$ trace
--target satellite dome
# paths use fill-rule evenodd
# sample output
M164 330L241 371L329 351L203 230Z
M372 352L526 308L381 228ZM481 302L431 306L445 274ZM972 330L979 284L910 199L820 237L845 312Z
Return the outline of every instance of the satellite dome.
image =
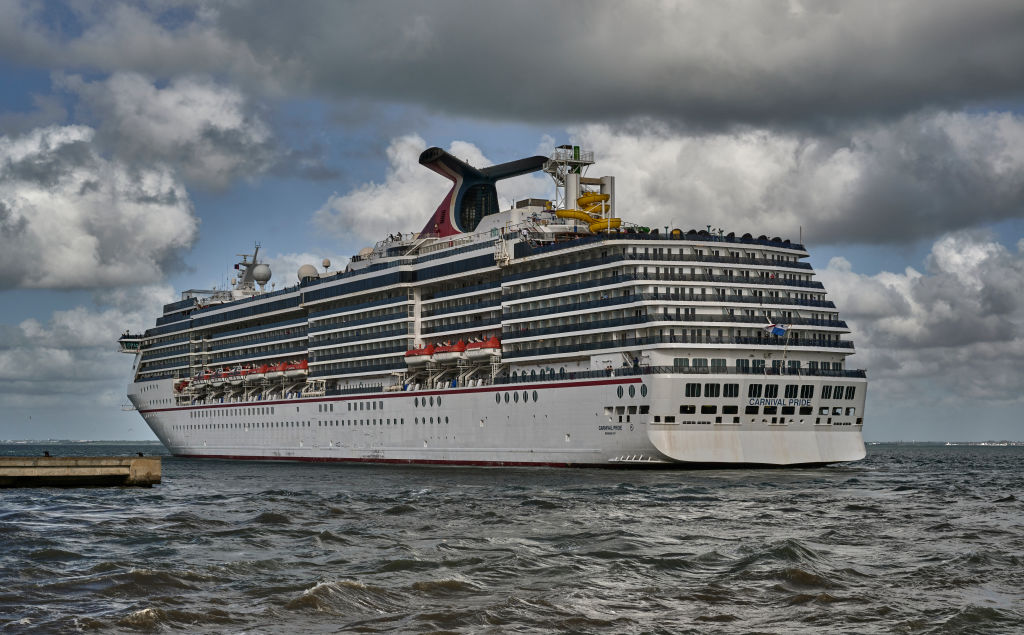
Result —
M324 258L321 263L323 268L327 269L331 266L331 262L328 258Z
M252 270L253 279L260 285L264 285L271 279L272 273L268 264L259 264L254 266Z
M318 274L316 269L313 265L305 264L298 269L297 275L300 282L308 278L317 278Z

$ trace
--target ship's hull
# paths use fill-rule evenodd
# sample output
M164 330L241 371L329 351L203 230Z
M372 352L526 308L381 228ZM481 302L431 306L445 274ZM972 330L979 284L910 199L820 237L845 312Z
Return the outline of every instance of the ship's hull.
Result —
M133 400L154 432L174 455L200 458L470 465L643 467L806 466L860 460L865 454L861 431L866 382L847 379L665 374L497 385L482 387L340 395L244 403L236 402L167 407L173 383L165 380ZM856 400L776 399L777 407L811 408L811 415L767 416L760 399L747 399L748 383L783 383L794 381L817 386L832 383L857 386ZM684 384L694 382L739 382L739 396L693 399L684 398ZM743 414L757 401L758 415ZM690 405L695 406L693 415L682 413Z

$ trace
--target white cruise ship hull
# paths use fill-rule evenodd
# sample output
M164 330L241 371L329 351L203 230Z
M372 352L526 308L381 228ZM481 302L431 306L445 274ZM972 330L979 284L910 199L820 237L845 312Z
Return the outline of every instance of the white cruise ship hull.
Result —
M694 377L673 374L511 384L481 388L396 392L162 408L171 392L172 382L161 382L146 394L131 390L136 407L172 454L185 457L260 460L289 460L478 465L642 467L769 466L817 465L858 460L865 457L861 429L856 416L796 416L783 423L740 415L738 423L698 414L679 415L683 382ZM742 398L703 399L717 407L748 402ZM862 412L863 401L842 403L842 411ZM814 401L814 412L830 407Z

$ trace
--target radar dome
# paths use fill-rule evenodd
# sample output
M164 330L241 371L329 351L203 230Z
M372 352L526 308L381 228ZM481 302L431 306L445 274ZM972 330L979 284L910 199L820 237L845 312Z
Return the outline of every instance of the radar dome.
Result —
M327 258L322 259L322 266L324 269L328 269L331 265L331 261Z
M268 264L257 264L252 271L253 278L259 285L264 285L271 279L272 273Z
M316 269L313 265L305 264L298 269L297 275L300 282L308 278L317 278L318 274Z

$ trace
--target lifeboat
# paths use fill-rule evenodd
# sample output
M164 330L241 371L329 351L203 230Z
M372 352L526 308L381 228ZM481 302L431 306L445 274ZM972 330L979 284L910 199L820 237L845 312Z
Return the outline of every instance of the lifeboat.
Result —
M405 358L406 363L410 366L415 366L424 364L427 362L432 360L434 354L435 348L434 344L430 344L425 347L416 349L412 349L406 352Z
M245 376L243 380L247 383L254 383L263 379L268 371L269 366L265 364L256 368L252 368Z
M434 360L440 363L447 363L454 362L459 360L466 359L466 355L467 345L461 340L453 345L435 347L434 352Z
M240 386L244 381L245 376L250 369L241 367L236 367L229 372L226 377L229 384L233 386Z
M208 369L198 372L192 380L192 384L194 388L201 388L206 386L209 382L213 375L212 371Z
M174 391L177 393L184 391L187 386L188 386L190 382L187 378L174 384Z
M466 356L471 361L485 361L495 357L500 357L501 351L501 347L500 340L496 337L492 337L484 342L476 342L466 345Z
M288 364L286 361L278 364L270 365L265 373L265 377L269 379L278 379L283 377Z
M302 361L292 362L285 365L284 376L288 378L294 378L307 375L308 371L308 360L300 360Z
M226 369L220 369L212 375L209 381L210 385L216 387L223 386L227 381L230 371Z

